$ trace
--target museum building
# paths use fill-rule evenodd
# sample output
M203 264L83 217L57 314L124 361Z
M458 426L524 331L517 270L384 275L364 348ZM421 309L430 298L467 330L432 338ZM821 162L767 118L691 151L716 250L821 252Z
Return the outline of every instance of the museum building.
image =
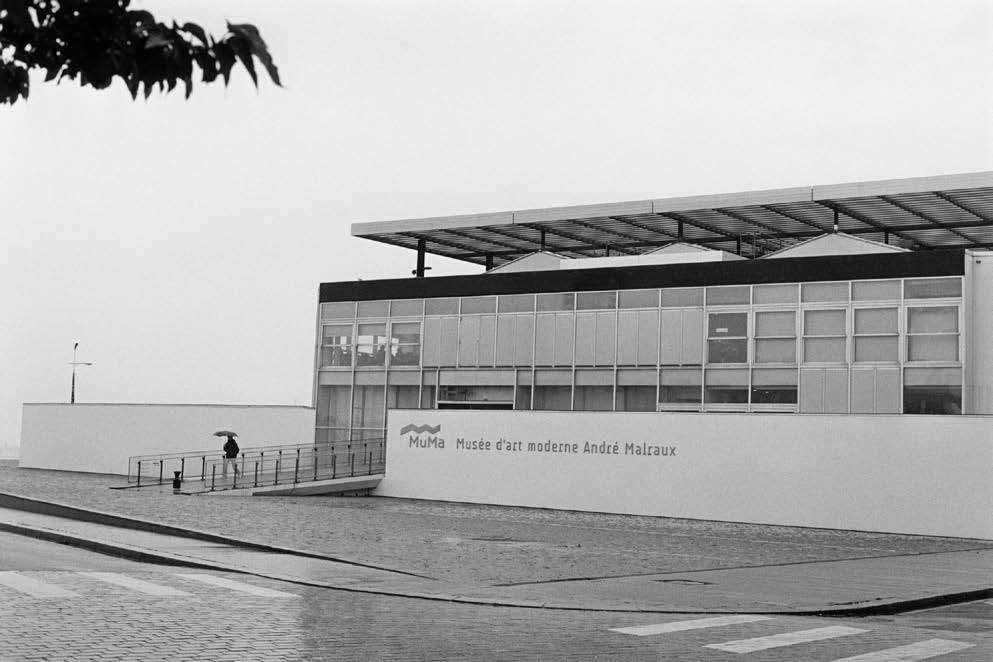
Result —
M314 379L317 442L383 439L389 409L421 409L822 414L993 414L993 172L966 174L423 219L354 224L351 235L411 249L416 255L411 278L322 283L319 290ZM476 275L425 277L427 253L477 264L486 270Z

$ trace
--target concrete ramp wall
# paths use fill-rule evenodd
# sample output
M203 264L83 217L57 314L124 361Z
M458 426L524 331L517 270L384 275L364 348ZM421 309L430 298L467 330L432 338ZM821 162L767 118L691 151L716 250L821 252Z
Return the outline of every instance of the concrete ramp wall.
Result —
M993 418L966 416L858 416L658 413L532 412L389 410L386 475L376 495L644 515L993 539Z
M238 444L243 447L307 443L313 440L315 417L314 408L298 406L255 406L192 404L53 404L25 403L23 409L20 454L20 467L118 474L127 474L128 458L134 455L181 452L216 448L219 452L224 439L212 436L213 432L226 429L238 432Z

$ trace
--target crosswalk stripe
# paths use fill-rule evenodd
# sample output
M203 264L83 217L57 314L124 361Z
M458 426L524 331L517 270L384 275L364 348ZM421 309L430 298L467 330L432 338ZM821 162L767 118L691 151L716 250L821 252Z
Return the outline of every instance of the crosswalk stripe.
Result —
M705 647L736 653L748 653L756 651L828 639L867 632L867 630L842 626L833 626L767 636L733 641L717 644L710 644Z
M189 593L165 586L160 585L112 572L79 572L78 574L109 583L117 585L150 595L161 596L186 596L190 595Z
M289 597L294 598L299 596L294 594L276 590L270 589L207 574L183 574L177 573L177 576L207 584L264 597Z
M66 597L78 597L78 594L62 588L13 571L2 571L0 574L0 584L35 597L47 598Z
M667 633L753 622L767 620L771 620L772 617L756 615L730 615L725 616L679 621L660 624L655 624L618 628L611 628L611 631L638 636L644 636Z
M833 662L914 662L923 660L972 647L974 644L949 640L931 639L916 643L851 657L842 658Z

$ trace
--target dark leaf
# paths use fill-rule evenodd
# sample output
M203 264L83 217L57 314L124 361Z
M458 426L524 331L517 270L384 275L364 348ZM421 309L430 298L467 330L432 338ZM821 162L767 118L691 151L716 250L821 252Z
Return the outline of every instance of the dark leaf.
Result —
M171 42L166 36L157 31L149 34L144 46L146 49L161 48L171 44Z
M223 42L218 42L214 47L214 53L217 59L218 69L223 78L226 86L229 82L230 72L235 62L235 57L234 52L228 44Z
M193 35L205 46L209 46L207 35L203 28L196 24L187 22L180 29Z
M247 39L237 34L230 37L226 40L235 53L247 70L254 84L257 88L258 83L253 60L252 55L251 47Z
M194 47L192 53L193 58L202 71L202 78L203 82L213 82L218 76L217 64L214 59L206 49L202 47Z
M156 22L154 17L149 11L142 10L127 11L127 18L132 26L140 26L143 28L147 29L155 25Z
M248 42L252 52L260 61L266 69L272 80L279 86L281 86L278 70L274 63L266 45L256 27L250 24L231 24L229 21L228 26L229 31L245 38Z
M133 100L135 100L137 96L139 89L140 85L140 81L137 76L132 75L128 76L121 75L124 81Z

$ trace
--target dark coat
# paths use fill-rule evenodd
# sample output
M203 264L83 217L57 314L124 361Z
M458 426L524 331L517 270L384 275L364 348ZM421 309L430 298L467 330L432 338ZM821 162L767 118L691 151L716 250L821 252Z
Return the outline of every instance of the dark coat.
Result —
M223 450L227 458L236 458L239 452L239 446L233 438L228 438L227 442L223 445Z

